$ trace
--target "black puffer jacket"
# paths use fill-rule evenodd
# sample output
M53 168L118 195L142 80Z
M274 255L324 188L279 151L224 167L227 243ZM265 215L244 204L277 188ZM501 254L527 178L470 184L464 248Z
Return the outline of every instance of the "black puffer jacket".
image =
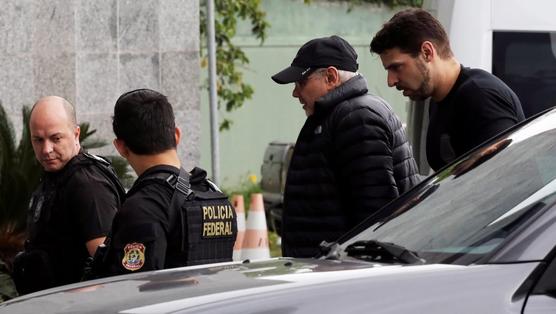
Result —
M284 256L303 257L311 257L317 255L320 241L333 241L384 205L409 189L419 181L417 167L400 120L385 101L379 97L367 94L367 82L361 75L357 75L321 98L315 104L315 113L308 117L298 137L288 173L286 185L282 226L283 230L282 248Z

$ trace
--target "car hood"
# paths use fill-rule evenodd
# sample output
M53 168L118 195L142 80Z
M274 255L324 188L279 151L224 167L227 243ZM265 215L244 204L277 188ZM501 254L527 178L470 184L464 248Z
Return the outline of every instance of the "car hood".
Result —
M519 286L534 268L536 263L466 266L444 265L417 265L407 266L348 261L280 258L254 262L216 264L126 275L90 281L42 291L15 299L0 305L0 313L32 313L40 309L40 313L215 313L259 313L360 312L371 307L380 313L402 313L424 306L430 313L435 306L446 312L442 304L459 303L467 313L479 313L493 308L508 307L507 300L514 299L516 308L520 306L515 294ZM472 307L477 298L484 299L479 307ZM467 305L461 300L470 300Z

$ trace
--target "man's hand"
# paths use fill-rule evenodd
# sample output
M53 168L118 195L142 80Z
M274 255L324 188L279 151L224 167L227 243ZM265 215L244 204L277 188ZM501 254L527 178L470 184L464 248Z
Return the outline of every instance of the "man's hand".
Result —
M97 249L100 244L104 243L104 241L106 237L100 237L88 241L86 242L86 246L89 254L92 258L94 256Z

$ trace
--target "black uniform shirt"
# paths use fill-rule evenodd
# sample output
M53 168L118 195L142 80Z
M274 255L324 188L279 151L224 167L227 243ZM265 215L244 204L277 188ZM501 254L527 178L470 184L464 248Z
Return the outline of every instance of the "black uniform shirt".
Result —
M110 268L112 273L124 273L139 270L155 270L164 268L167 244L166 234L169 227L169 212L171 200L174 190L170 185L158 180L153 180L137 189L137 183L146 177L158 173L179 175L179 169L171 166L161 165L150 168L138 177L134 185L128 193L126 200L114 220L110 246Z
M461 71L454 85L447 96L440 102L431 104L429 129L428 127L426 149L428 161L432 169L437 170L459 157L476 146L523 120L524 116L520 101L514 92L502 81L486 71L461 67Z
M28 249L40 249L47 253L54 280L54 286L77 282L81 280L86 260L89 256L86 246L87 241L107 235L110 229L119 204L117 189L111 181L94 165L81 166L76 156L61 170L53 173L45 173L40 186L34 194L29 220L29 240ZM43 196L42 204L37 204L41 195Z
M147 180L141 183L144 178L161 175L164 179L171 175L179 176L179 169L169 165L159 165L150 168L140 175L128 193L126 200L114 220L108 254L108 271L113 274L119 274L137 271L154 270L185 265L185 260L174 260L180 256L175 245L181 239L175 239L170 235L172 227L171 222L172 216L170 211L175 209L171 208L171 202L174 191L174 187L162 180ZM208 191L209 187L205 171L199 168L194 168L190 173L190 182L192 190L199 191Z

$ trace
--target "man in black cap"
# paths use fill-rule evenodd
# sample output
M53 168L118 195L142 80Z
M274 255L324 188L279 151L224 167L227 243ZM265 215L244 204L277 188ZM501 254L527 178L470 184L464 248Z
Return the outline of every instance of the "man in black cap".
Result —
M295 83L293 97L298 98L306 113L307 119L298 137L288 172L284 200L282 251L283 256L310 257L317 255L321 241L333 241L384 205L409 189L419 181L417 167L400 121L386 101L368 93L366 79L358 73L357 54L349 43L337 36L312 39L302 46L290 66L271 78L279 84Z

